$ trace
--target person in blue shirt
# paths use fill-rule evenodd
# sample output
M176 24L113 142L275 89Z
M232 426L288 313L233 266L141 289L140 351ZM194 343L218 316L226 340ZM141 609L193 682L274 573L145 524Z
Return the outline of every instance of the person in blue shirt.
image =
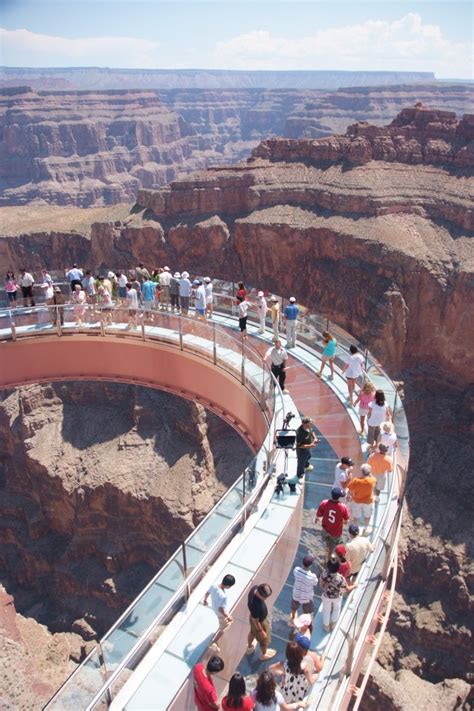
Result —
M296 333L297 319L299 314L299 310L296 304L296 298L290 296L289 303L283 311L286 324L287 348L294 348L296 344Z
M145 309L152 309L154 304L155 296L155 292L157 284L151 280L151 276L148 276L141 286L141 288L144 304Z

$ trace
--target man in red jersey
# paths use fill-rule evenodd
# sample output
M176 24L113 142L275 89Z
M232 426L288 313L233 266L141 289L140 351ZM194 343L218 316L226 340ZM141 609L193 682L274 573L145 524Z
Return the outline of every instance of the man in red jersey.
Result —
M194 694L194 700L198 711L218 711L220 707L218 696L212 679L212 675L220 672L224 669L224 661L218 656L211 656L206 667L201 663L195 665L193 672Z
M350 518L349 508L338 500L342 498L346 495L344 490L335 486L331 491L331 499L327 499L322 501L319 506L316 514L315 523L317 523L318 519L322 519L322 533L323 539L326 545L327 553L330 556L335 547L343 542L342 534L344 524L348 522Z

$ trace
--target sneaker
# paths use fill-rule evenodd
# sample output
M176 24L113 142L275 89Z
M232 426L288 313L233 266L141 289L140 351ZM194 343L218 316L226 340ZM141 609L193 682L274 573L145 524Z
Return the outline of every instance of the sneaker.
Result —
M306 472L307 471L313 471L314 467L312 464L309 464L309 465L305 467L304 471Z
M289 394L289 390L285 389L282 390L283 394Z
M277 650L269 648L268 648L265 655L261 655L260 657L260 661L266 661L272 658L277 654Z
M324 625L323 623L323 628L324 632L329 633L330 631L330 625Z
M209 650L214 653L216 654L220 653L221 650L219 646L215 643L211 643L209 646Z
M331 623L330 626L330 631L333 631L335 629L336 625L335 621L334 623Z
M258 642L254 641L251 646L247 646L246 651L246 655L249 655L253 653L254 652Z

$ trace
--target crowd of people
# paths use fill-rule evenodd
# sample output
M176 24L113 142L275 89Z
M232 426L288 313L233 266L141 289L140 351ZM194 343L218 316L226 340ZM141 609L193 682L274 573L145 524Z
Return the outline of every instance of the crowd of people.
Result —
M320 526L325 549L322 569L318 577L313 569L315 558L309 553L293 571L294 582L289 621L291 632L283 660L272 664L259 675L255 689L247 695L245 679L237 672L231 677L227 694L219 703L212 676L223 671L224 663L220 655L219 641L234 621L228 609L227 592L236 582L233 575L228 574L208 591L203 602L206 606L209 601L218 619L218 628L211 644L212 655L206 665L198 664L193 671L195 702L199 711L239 709L243 710L274 711L306 707L305 698L323 663L323 658L310 649L313 620L315 591L319 585L324 632L329 632L335 628L340 614L343 597L354 589L362 564L373 548L368 536L374 505L386 485L386 479L393 466L393 453L398 444L384 392L377 389L365 373L365 358L353 344L342 371L346 379L349 407L358 407L360 434L364 436L367 425L368 458L357 474L351 457L342 457L335 467L334 480L329 498L320 503L315 515L315 525ZM21 294L23 306L35 306L35 284L44 291L44 301L49 306L61 306L67 301L72 304L75 321L81 325L88 305L102 310L106 323L111 321L112 308L127 309L130 327L136 326L140 308L188 315L192 299L196 319L207 319L213 317L213 286L211 277L191 279L188 271L174 272L167 266L150 271L141 263L133 270L94 275L75 264L63 274L69 286L69 297L43 268L39 282L23 267L17 278L12 270L5 275L5 291L10 307L14 309ZM287 350L296 347L298 318L301 310L293 296L282 310L279 299L259 291L252 301L243 282L239 282L235 300L242 340L247 338L247 321L250 308L258 313L259 333L264 334L268 315L272 322L273 343L264 356L281 388L286 393ZM276 652L271 646L271 628L266 600L272 595L271 587L264 583L252 587L248 595L249 627L246 654L254 654L258 646L260 662L272 660ZM296 433L297 481L312 469L311 452L318 443L311 418L303 417ZM338 340L327 330L322 332L322 351L319 378L329 368L329 380L333 379ZM279 338L283 326L286 331L286 347ZM60 308L53 316L53 320L65 318Z

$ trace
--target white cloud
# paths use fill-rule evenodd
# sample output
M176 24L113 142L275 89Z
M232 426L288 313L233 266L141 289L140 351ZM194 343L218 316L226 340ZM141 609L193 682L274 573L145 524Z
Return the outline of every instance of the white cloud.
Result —
M415 13L409 13L399 19L391 22L383 20L371 20L358 24L323 29L313 35L294 39L273 36L267 30L256 30L217 43L214 52L214 66L231 69L319 69L432 71L438 76L472 78L473 62L472 45L451 42L444 37L438 25L424 24L420 15Z
M96 66L142 68L158 67L159 58L158 51L159 43L143 39L128 37L101 37L67 38L35 33L25 29L11 30L0 28L0 64L12 66L64 67L69 66Z

